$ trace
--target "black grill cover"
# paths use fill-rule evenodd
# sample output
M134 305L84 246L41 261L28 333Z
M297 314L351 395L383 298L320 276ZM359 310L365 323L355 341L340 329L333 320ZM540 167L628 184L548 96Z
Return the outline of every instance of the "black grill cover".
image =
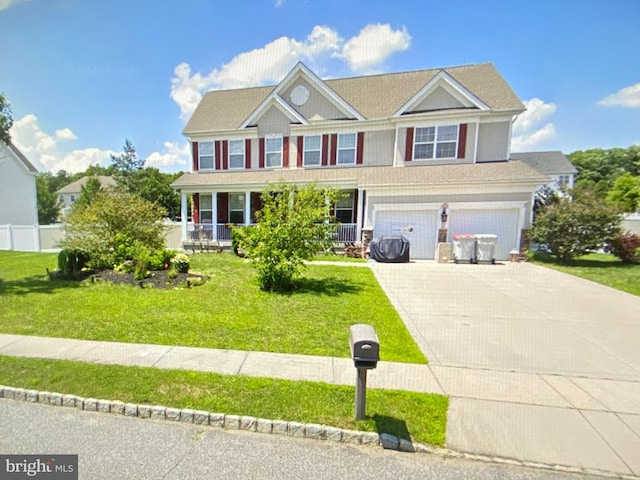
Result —
M387 236L382 236L375 239L371 242L369 257L377 262L390 263L405 263L410 261L410 242L404 237L400 235L391 235Z

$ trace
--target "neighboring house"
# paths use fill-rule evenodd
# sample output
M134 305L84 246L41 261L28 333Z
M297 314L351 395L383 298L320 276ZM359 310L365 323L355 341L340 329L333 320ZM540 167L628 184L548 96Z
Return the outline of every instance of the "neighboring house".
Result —
M7 225L32 226L38 224L38 219L36 185L37 170L29 160L12 143L6 144L0 140L0 205L0 225Z
M503 260L528 237L521 232L530 228L533 194L538 187L551 181L551 176L523 161L509 159L512 122L525 107L491 63L486 64L329 80L324 81L300 62L277 86L207 92L184 129L192 148L192 169L171 184L182 196L183 240L192 239L204 232L217 241L229 241L228 223L249 224L255 221L255 212L260 209L260 192L271 183L282 181L304 184L315 181L320 185L340 189L346 196L333 208L340 223L337 239L343 242L361 242L363 229L373 229L373 236L401 233L411 241L411 258L433 259L438 241L450 241L456 233L492 233L498 235L496 258ZM187 196L192 196L193 223L187 223Z
M576 175L578 171L564 154L559 151L545 151L543 152L511 153L511 159L522 161L542 173L551 177L553 181L548 185L556 190L566 187L573 188Z
M82 189L91 178L97 178L99 181L103 189L113 188L117 185L112 176L85 176L67 185L56 192L61 203L62 209L63 212L67 211L80 196Z

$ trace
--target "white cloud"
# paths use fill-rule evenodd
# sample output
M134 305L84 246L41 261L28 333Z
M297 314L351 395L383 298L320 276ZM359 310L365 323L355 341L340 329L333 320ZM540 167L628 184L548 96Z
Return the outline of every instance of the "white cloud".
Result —
M598 105L605 106L619 106L629 108L640 108L640 83L636 83L636 84L623 88L616 92L605 97L598 102Z
M298 61L303 61L317 72L323 70L320 66L322 61L336 58L344 60L353 71L372 68L383 62L395 52L405 50L409 47L411 39L405 28L395 31L388 25L377 24L365 26L358 35L345 42L335 30L327 26L316 25L306 39L300 40L284 36L273 41L260 48L238 54L227 63L204 74L197 72L192 74L190 64L182 62L175 67L170 96L179 105L181 112L181 118L185 119L192 114L202 97L203 93L208 90L238 88L278 83Z
M7 9L19 3L23 3L30 0L0 0L0 11Z
M362 71L378 65L385 61L388 57L394 53L407 50L411 43L411 38L404 26L401 30L392 30L389 24L372 24L364 27L359 34L346 42L343 48L342 55L347 62L350 68L354 71Z
M56 130L55 134L55 138L58 140L63 141L70 141L77 140L77 136L68 128L66 128L62 129Z
M274 4L276 8L279 8L283 6L286 2L286 0L275 0L275 2Z
M55 172L62 170L72 173L83 171L90 165L107 163L110 159L110 154L117 152L95 148L78 149L65 153L58 152L58 143L62 141L72 141L78 139L69 128L60 129L55 132L53 136L42 130L38 123L38 118L32 114L28 114L15 121L11 129L12 141L25 155L32 162L40 169Z
M543 123L556 112L557 106L552 103L546 103L537 97L523 102L526 108L525 112L521 113L513 125L511 150L516 152L530 150L534 149L555 138L556 134L554 124L550 122Z
M185 142L182 146L177 142L165 142L163 152L152 152L146 159L145 166L158 168L160 170L188 170L190 167L190 154L189 143Z

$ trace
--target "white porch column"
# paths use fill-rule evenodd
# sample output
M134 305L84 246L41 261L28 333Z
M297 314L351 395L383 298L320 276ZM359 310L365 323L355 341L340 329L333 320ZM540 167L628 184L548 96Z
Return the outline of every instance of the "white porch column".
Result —
M364 191L361 187L357 189L358 195L357 214L356 238L361 241L362 230L363 226L364 200Z
M246 225L250 225L251 221L251 192L249 191L245 193L245 207L244 224Z
M217 232L218 234L217 226L218 220L217 215L218 211L217 204L217 196L218 192L212 192L212 230L213 228L212 235L212 240L217 242L218 238Z
M188 220L187 201L187 196L185 192L181 192L181 235L183 241L187 240L187 224Z

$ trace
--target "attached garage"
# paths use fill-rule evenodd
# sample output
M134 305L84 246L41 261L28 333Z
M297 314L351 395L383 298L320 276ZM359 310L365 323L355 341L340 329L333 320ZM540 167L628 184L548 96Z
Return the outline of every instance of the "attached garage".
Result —
M438 216L438 206L424 207L418 205L388 204L386 205L376 205L374 212L374 236L391 235L403 235L410 243L410 258L415 259L434 259L437 240Z
M496 260L508 260L510 250L519 249L520 232L523 224L522 219L524 212L524 205L497 205L489 207L482 205L450 205L449 212L449 242L457 234L497 234L497 241L495 255Z

